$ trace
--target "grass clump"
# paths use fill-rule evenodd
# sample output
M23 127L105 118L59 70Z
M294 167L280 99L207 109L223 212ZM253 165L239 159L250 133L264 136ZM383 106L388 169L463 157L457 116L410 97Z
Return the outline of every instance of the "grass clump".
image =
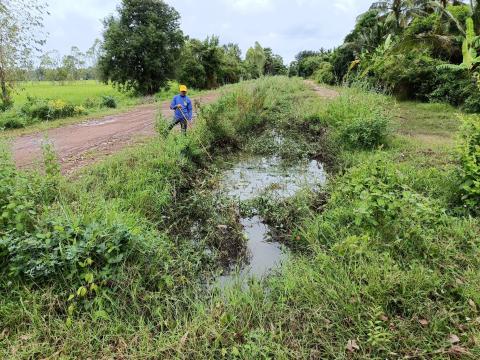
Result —
M335 135L338 139L338 144L349 149L373 149L386 144L390 133L393 114L392 109L393 105L392 101L386 97L373 93L357 93L361 90L348 89L328 105L325 111L325 116L328 122L335 130Z

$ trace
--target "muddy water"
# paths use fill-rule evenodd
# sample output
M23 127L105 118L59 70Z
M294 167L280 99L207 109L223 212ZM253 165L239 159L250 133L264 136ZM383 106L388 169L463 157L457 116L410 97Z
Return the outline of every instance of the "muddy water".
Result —
M227 195L240 201L245 201L254 199L266 191L279 198L286 198L292 196L303 187L314 187L323 185L326 180L326 174L322 165L316 161L304 162L291 166L284 166L279 158L248 158L242 160L225 172L221 184L221 188ZM270 230L261 217L256 216L241 219L247 241L246 259L239 259L236 266L219 278L218 283L222 287L239 280L243 282L251 277L260 278L267 276L269 272L288 258L288 251L273 238Z

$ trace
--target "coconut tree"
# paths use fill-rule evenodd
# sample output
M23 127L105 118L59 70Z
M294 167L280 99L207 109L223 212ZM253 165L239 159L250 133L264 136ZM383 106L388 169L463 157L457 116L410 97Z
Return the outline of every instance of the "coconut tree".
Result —
M387 24L392 24L394 32L398 32L407 27L410 22L415 14L418 14L421 9L419 2L414 0L388 0L384 1L379 1L372 4L370 8L372 10L377 10L379 15L379 20L383 21Z

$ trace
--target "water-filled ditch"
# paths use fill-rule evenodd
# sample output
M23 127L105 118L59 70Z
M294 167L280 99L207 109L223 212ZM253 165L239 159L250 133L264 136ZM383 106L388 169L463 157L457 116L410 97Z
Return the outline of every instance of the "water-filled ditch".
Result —
M219 188L228 196L241 202L253 200L266 192L279 199L291 197L303 187L317 187L323 185L326 180L326 174L323 165L315 160L309 161L301 161L294 165L286 165L279 158L250 157L241 160L225 170ZM256 216L240 218L247 241L245 256L237 261L219 278L218 283L222 287L236 281L244 282L252 277L260 279L266 276L269 272L288 258L288 250L276 240L273 232L260 216Z

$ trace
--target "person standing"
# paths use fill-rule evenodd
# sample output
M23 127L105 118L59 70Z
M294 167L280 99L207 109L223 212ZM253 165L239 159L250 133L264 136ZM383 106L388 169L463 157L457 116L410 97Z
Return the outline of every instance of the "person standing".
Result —
M180 124L183 133L186 134L188 125L188 122L192 121L193 114L193 110L192 103L190 99L187 95L188 90L185 85L180 85L180 93L174 97L170 106L170 110L174 110L174 118L173 122L169 125L169 131L178 124Z

